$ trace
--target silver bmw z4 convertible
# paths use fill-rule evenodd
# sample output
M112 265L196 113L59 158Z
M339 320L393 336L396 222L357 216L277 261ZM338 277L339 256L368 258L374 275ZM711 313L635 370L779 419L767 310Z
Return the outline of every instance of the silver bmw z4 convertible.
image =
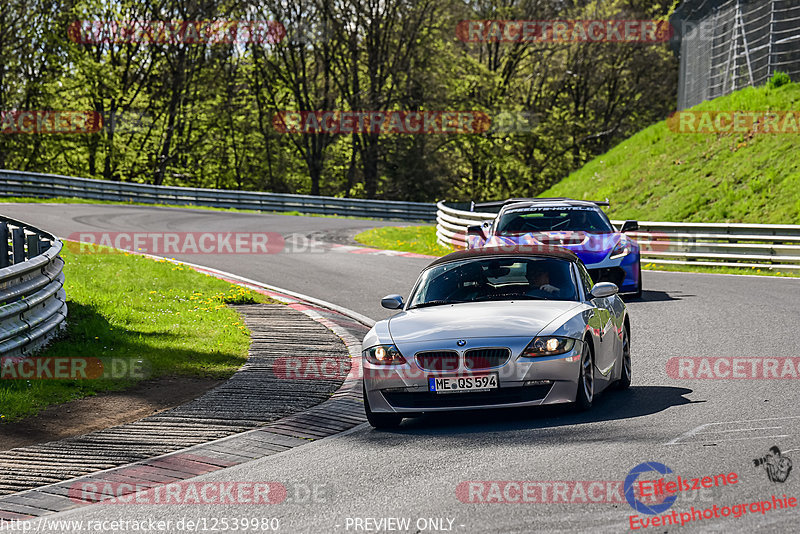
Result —
M589 409L596 395L611 385L626 389L631 384L630 324L627 309L614 283L594 283L580 260L570 250L545 246L516 246L459 251L437 259L422 271L406 303L398 294L382 298L382 306L402 311L388 319L377 322L363 340L362 362L365 410L370 424L378 429L398 426L404 417L417 416L425 412L573 403L580 409Z

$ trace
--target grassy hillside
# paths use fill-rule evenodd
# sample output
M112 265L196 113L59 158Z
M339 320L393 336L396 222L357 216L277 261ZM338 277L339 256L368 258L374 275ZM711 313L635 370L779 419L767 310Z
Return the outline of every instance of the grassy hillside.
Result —
M785 133L709 134L688 134L672 132L664 121L640 132L572 174L541 195L598 200L609 198L612 204L608 212L612 218L663 221L705 222L734 222L800 224L800 134ZM775 88L764 87L746 89L705 103L691 109L699 111L761 111L800 110L800 84L789 84Z

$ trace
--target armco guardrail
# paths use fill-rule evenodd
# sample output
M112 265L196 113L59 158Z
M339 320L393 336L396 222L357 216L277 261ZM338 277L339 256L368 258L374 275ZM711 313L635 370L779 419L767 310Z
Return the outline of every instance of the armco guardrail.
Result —
M444 246L452 246L456 248L466 248L466 231L468 226L476 225L480 224L484 221L489 221L495 219L496 213L484 213L461 210L446 206L445 201L440 201L437 205L437 211L436 215L437 225L437 241Z
M639 242L642 256L648 263L765 268L780 270L800 269L800 225L784 225L721 223L684 223L639 221L640 231L628 233ZM440 244L462 248L466 246L466 228L494 218L496 214L466 211L447 206L443 201L437 204L437 239ZM615 225L620 226L623 221L612 221Z
M63 244L52 235L22 222L0 216L0 356L28 356L47 343L64 323L67 313L66 297L64 289L63 261L59 255Z
M302 195L150 185L89 179L47 174L41 174L4 170L0 170L0 196L20 196L42 198L62 197L138 203L206 206L210 207L248 209L260 211L298 211L303 213L365 217L380 219L395 219L434 222L437 208L433 204L410 202L356 199Z

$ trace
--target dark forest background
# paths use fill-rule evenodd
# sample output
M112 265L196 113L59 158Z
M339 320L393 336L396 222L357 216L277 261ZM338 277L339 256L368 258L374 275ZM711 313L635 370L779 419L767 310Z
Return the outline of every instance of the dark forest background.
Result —
M3 0L0 10L0 110L94 110L104 118L104 127L97 133L74 135L0 134L0 168L155 184L423 201L439 199L477 199L536 194L638 130L665 117L676 105L677 61L667 44L591 43L465 43L457 38L456 24L467 19L664 19L675 0L473 0L65 0ZM342 134L326 135L281 134L273 128L272 118L278 110L481 110L493 117L492 130L479 134L421 135ZM279 42L217 43L82 43L70 38L67 30L76 20L223 20L277 20L288 32Z

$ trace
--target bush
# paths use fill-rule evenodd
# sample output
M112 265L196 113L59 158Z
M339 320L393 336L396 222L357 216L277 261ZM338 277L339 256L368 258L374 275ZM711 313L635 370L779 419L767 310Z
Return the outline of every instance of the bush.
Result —
M791 79L787 73L778 71L773 74L773 75L767 84L770 89L774 89L782 86L791 83Z

